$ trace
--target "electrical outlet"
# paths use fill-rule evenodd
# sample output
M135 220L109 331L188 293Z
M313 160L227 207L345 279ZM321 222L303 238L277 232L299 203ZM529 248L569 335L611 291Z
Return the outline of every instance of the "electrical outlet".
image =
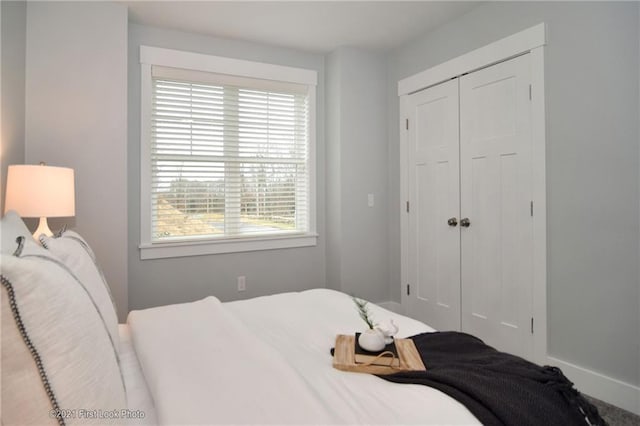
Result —
M238 276L237 279L237 290L238 292L242 292L246 290L246 280L245 276Z

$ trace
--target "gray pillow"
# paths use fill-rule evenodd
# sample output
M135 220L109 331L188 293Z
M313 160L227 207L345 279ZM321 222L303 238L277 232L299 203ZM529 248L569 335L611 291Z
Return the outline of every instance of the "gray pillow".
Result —
M114 347L119 351L119 344L118 321L115 306L111 292L103 273L98 264L94 254L87 242L75 231L65 230L51 237L40 235L40 242L45 249L60 259L79 280L89 294L108 330Z
M126 408L126 395L116 353L100 316L87 293L72 274L60 261L37 245L33 239L25 239L21 257L2 254L1 291L2 386L5 391L2 396L2 424L58 424L57 414L65 414L76 417L64 419L65 423L98 424L114 424L118 421L106 419L80 419L78 409L100 410L104 413ZM76 410L73 414L67 410Z
M17 247L17 243L16 241L17 237L22 236L31 238L32 234L28 229L19 215L14 211L8 211L2 218L0 222L0 232L1 236L0 245L0 253L9 255L13 254Z

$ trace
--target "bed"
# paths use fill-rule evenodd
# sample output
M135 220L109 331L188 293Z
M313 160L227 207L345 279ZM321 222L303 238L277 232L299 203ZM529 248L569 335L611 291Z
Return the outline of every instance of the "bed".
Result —
M475 417L461 404L437 390L423 386L389 383L369 374L347 373L332 368L331 348L337 334L350 334L364 326L349 295L326 289L317 289L296 293L287 293L222 304L213 296L197 302L130 312L128 326L154 405L159 424L253 424L477 424ZM433 330L421 323L373 305L371 309L374 318L381 320L393 319L400 329L399 336L407 336Z
M76 232L64 230L51 237L41 236L37 244L18 216L10 212L2 220L2 298L2 424L126 424L145 425L212 424L326 425L369 424L471 425L481 423L462 403L433 387L420 384L390 382L374 375L334 370L330 351L338 334L351 334L366 328L350 296L330 289L316 289L224 303L213 296L192 302L129 312L127 323L118 325L111 293L89 244ZM441 335L425 324L370 303L370 310L374 321L393 321L400 328L396 337Z
M350 334L366 328L349 296L333 290L319 289L224 303L212 296L198 301L130 312L127 324L117 324L112 297L89 244L77 233L65 230L51 237L41 236L37 244L18 216L10 211L2 220L2 379L3 389L2 410L2 424L316 424L478 424L477 420L464 406L439 391L425 386L388 383L373 375L343 372L332 368L331 349L338 333ZM433 330L419 322L371 304L372 317L379 322L393 319L399 328L399 337Z

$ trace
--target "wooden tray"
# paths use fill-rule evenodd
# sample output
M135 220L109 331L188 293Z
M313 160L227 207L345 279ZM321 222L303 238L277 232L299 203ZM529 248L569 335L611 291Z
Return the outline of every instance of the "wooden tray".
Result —
M355 335L338 335L336 338L333 363L334 368L344 371L356 372L383 375L392 374L405 371L427 371L417 350L413 341L409 339L394 339L400 360L400 366L396 367L373 365L357 364L355 361Z

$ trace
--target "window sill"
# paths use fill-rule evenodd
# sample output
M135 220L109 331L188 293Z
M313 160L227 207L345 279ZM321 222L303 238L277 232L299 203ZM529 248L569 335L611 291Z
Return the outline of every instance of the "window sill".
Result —
M318 234L302 234L304 235L269 237L263 237L235 239L227 239L214 241L210 240L200 242L194 241L182 242L152 243L146 243L139 246L140 247L140 260L193 256L254 251L316 246Z

